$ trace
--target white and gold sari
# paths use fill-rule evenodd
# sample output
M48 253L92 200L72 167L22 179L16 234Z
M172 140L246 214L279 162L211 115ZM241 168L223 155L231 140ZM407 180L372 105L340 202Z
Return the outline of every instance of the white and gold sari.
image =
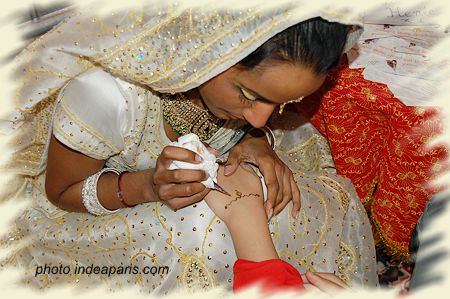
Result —
M355 30L350 33L346 49L351 46L359 34L361 23L338 11L313 11L300 4L286 5L281 8L253 7L240 10L188 8L170 4L156 4L142 9L116 13L102 17L83 12L76 13L25 49L17 58L21 82L14 111L1 123L3 132L14 133L13 155L5 168L15 173L22 186L17 195L32 202L15 222L7 242L20 245L2 265L21 267L25 272L24 281L41 288L70 282L84 286L106 285L111 291L137 285L145 292L163 294L178 288L208 288L218 286L230 288L232 283L232 266L236 258L228 230L203 201L175 212L163 204L156 202L119 210L116 214L97 217L89 214L63 211L47 201L44 189L47 145L51 134L67 146L88 156L106 161L106 165L123 170L135 171L154 167L158 155L169 142L162 125L160 92L183 92L196 87L234 65L275 34L296 23L317 16L330 20L355 25ZM301 192L302 210L298 220L292 218L289 205L269 222L275 246L281 258L289 262L302 273L306 271L334 272L351 285L377 286L374 244L367 215L350 181L336 175L327 142L310 124L298 115L286 113L270 120L276 136L276 153L292 169ZM207 142L224 154L242 137L244 122L229 121ZM96 274L75 273L82 266L116 268L115 274L100 271ZM69 269L67 273L44 273L37 275L45 266ZM150 269L169 269L163 272L146 274L141 271L146 267ZM125 273L116 270L128 266L139 270Z

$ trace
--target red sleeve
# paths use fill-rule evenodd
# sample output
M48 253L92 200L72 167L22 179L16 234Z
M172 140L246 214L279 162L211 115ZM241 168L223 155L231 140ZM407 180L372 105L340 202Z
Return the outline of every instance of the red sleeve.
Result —
M280 259L275 259L257 262L246 260L238 259L235 263L233 268L234 274L233 291L237 291L250 286L256 283L260 283L262 288L263 292L270 292L280 290L304 290L303 282L300 273L290 264Z

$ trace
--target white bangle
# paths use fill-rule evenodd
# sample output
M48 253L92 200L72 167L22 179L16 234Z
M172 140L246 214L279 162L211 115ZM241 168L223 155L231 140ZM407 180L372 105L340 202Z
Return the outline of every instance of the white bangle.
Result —
M259 128L265 133L267 140L269 144L272 148L274 151L275 147L275 140L276 142L275 136L272 130L267 126L262 127L264 128Z
M264 177L259 169L255 166L251 164L248 164L254 171L260 179L261 180L261 184L263 193L263 201L266 202L267 200L268 193L267 190L267 185L266 185Z
M97 196L97 185L99 178L103 173L107 172L111 172L116 173L118 176L120 173L117 169L113 168L105 168L92 175L87 178L84 182L82 188L82 201L84 206L89 213L96 216L112 214L118 211L118 209L112 210L107 209L101 205Z

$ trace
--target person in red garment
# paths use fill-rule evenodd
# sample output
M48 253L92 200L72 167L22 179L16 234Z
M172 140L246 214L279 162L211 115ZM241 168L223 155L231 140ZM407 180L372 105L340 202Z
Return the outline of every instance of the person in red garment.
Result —
M429 199L435 194L443 190L445 186L430 183L433 179L449 169L448 156L449 148L442 144L427 148L428 142L443 132L442 116L436 107L427 106L419 107L405 105L383 84L366 80L363 74L364 69L352 69L348 67L348 61L344 58L338 67L330 73L322 86L319 90L295 106L298 111L309 118L312 123L328 141L337 172L351 180L368 213L374 228L375 237L391 256L395 256L397 260L407 261L409 257L409 243L414 229Z
M233 268L234 276L233 291L240 291L255 284L259 284L263 292L271 292L287 290L303 291L306 287L313 287L328 293L333 293L348 287L341 279L332 273L318 273L308 272L302 277L298 270L287 262L279 258L271 237L264 208L264 200L267 195L263 180L260 179L258 170L248 164L240 164L233 176L224 176L223 167L219 167L218 178L221 186L228 190L235 190L231 197L222 193L212 192L205 197L205 201L218 217L224 221L231 234L237 258ZM243 181L247 182L244 188Z

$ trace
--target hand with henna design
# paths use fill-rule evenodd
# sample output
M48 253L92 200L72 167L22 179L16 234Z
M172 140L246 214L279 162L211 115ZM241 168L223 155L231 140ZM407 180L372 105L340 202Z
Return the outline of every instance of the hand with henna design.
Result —
M268 198L265 204L265 208L266 214L269 219L274 215L279 214L292 199L293 203L292 216L296 218L300 209L300 192L294 178L291 170L279 159L277 155L267 142L265 136L259 137L247 136L231 150L225 166L225 176L233 175L240 163L245 162L251 163L259 168L264 177L268 192Z

